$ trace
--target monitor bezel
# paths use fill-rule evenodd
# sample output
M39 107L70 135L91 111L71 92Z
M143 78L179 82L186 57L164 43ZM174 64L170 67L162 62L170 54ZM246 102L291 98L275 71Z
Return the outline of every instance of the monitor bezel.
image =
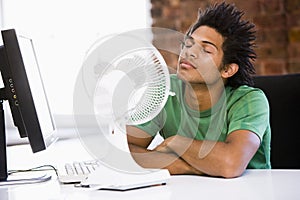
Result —
M34 102L31 91L20 48L18 40L17 35L14 29L10 29L1 31L3 42L4 50L4 54L6 57L6 66L0 66L3 81L12 114L14 122L17 127L21 137L27 136L32 150L35 153L46 149L46 146L41 129Z

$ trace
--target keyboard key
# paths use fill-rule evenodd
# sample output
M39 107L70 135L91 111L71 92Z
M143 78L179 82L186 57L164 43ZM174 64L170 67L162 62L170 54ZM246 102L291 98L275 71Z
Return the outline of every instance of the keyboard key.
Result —
M58 174L59 174L58 178L61 183L78 183L85 179L87 176L89 174L95 170L100 164L100 162L93 160L91 161L85 161L69 163L65 163L64 168L58 168Z

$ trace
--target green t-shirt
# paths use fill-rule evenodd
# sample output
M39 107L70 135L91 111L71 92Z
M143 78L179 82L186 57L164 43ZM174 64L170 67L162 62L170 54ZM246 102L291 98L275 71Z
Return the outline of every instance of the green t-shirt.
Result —
M262 169L266 169L271 168L270 161L270 143L271 135L269 121L269 107L267 99L263 92L259 89L247 86L241 86L235 89L228 86L225 88L225 92L217 104L208 110L199 112L200 111L192 110L186 103L183 94L184 83L178 79L176 75L171 75L171 91L175 93L175 96L170 96L161 112L152 120L144 124L136 126L154 137L158 132L164 139L177 134L199 140L225 141L227 136L232 132L236 130L249 130L255 133L260 139L261 143L259 149L249 163L247 168Z

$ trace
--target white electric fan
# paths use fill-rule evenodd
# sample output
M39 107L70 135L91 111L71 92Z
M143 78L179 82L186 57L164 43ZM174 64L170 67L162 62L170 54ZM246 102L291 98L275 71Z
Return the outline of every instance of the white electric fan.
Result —
M126 129L126 125L135 125L147 122L154 118L163 108L168 98L170 86L169 72L166 64L163 58L157 49L150 44L145 47L141 47L126 51L118 56L105 66L101 66L102 70L95 85L93 100L93 110L97 123L100 128L99 134L94 134L81 136L88 149L93 149L92 152L103 164L102 168L98 169L90 175L86 181L82 182L83 185L97 185L101 188L116 189L126 190L127 189L136 188L165 183L170 175L168 170L148 169L144 169L135 162L131 156L127 142ZM91 62L86 62L88 67ZM97 56L99 54L95 54L95 61ZM82 98L80 95L76 98ZM77 105L83 105L82 103Z
M95 113L99 124L108 123L111 129L110 132L114 132L114 135L107 135L120 141L119 137L123 137L118 134L126 135L125 128L126 125L135 125L147 122L154 118L161 110L165 104L169 94L169 88L170 84L168 68L164 60L161 55L155 47L144 47L127 52L113 60L107 69L103 73L96 86L94 98ZM127 144L122 145L113 140L113 142L117 147L126 150Z

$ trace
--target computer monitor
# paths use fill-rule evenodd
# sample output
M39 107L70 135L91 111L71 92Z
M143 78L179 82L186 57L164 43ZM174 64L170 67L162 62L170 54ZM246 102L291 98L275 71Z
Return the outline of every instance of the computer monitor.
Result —
M17 35L15 29L11 29L1 31L3 44L0 48L0 68L4 87L0 89L0 163L0 181L6 181L8 176L7 169L6 148L5 125L3 103L4 100L8 100L14 124L18 129L20 137L27 137L33 153L45 150L47 146L48 146L56 140L55 131L55 127L47 99L39 69L33 44L31 39Z

